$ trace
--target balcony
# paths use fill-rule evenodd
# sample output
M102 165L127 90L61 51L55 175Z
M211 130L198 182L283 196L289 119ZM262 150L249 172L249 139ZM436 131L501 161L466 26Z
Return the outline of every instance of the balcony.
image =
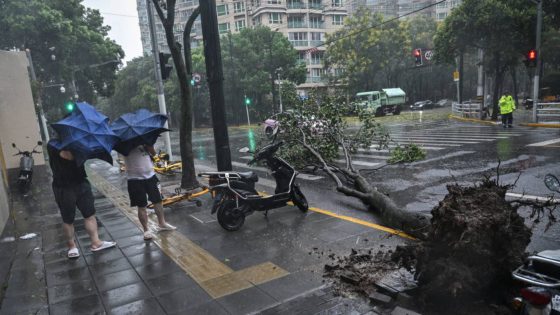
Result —
M295 47L304 47L309 46L309 44L308 40L290 40L291 44Z
M310 42L310 46L311 46L315 47L320 46L324 44L324 41L320 40L311 40Z
M306 23L302 21L288 21L288 28L306 28L308 27L307 23Z
M311 28L320 29L324 29L325 27L324 23L322 22L311 22L309 26Z
M287 5L287 9L289 10L294 9L298 10L302 9L306 9L306 5L304 3L300 2L288 2Z
M307 83L322 83L326 81L321 77L307 77L306 82Z
M321 59L314 59L312 58L310 62L311 65L321 65L323 60Z
M309 9L314 10L321 10L323 9L323 5L320 3L310 3L309 5Z

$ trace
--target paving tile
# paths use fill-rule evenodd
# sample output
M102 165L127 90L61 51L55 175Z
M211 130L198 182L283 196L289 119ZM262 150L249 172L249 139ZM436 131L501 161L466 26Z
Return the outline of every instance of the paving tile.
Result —
M171 260L169 257L160 250L153 250L147 252L136 255L129 257L128 258L130 262L134 267L138 267L147 265L152 264L157 262Z
M275 305L278 301L273 298L257 287L252 287L217 299L218 303L230 313L235 314L241 314L254 313Z
M145 242L143 238L143 234L138 233L134 233L136 234L134 235L119 239L118 241L118 245L121 247L125 247L137 244L140 244Z
M117 259L97 264L91 266L91 270L94 277L100 277L100 276L132 268L132 267L126 258L122 257Z
M126 229L115 231L111 231L111 235L114 240L118 241L123 238L125 238L129 236L138 235L142 235L142 231L137 227L130 229ZM121 246L124 247L126 246Z
M151 242L143 242L145 243L130 246L126 247L119 246L123 252L125 256L129 256L127 257L133 256L155 250L160 250L158 246L155 244Z
M184 314L190 314L187 312L185 312L186 309L195 307L204 303L212 301L212 298L202 289L198 285L194 286L190 286L186 288L178 290L173 291L162 295L157 298L167 313L173 313L180 312Z
M120 315L129 315L127 314L134 315L140 314L153 315L166 314L155 298L148 298L123 305L109 310L109 314Z
M115 248L113 249L104 250L97 252L91 252L88 254L83 255L84 258L88 265L92 266L104 263L121 258L125 257L121 250L117 249L119 248Z
M89 270L86 268L77 267L79 268L76 268L54 272L48 272L47 270L46 276L47 282L47 286L54 286L67 284L78 281L91 279L91 275Z
M192 279L183 271L177 271L179 272L170 273L162 276L147 280L146 283L148 287L154 295L159 296L167 293L171 291L175 291L183 288L193 286L198 287L198 284Z
M3 299L1 304L0 315L9 315L26 313L29 314L35 314L39 310L43 308L47 305L47 295L45 290L44 294L40 296L35 296L23 295L11 297L7 296Z
M323 286L322 279L304 271L291 274L281 278L258 285L259 288L274 298L279 301L284 301L317 289Z
M139 282L114 289L102 292L101 296L105 304L108 308L112 308L148 298L152 296L149 290L143 283Z
M230 314L216 301L211 301L205 303L184 309L178 312L168 313L174 315L186 314L207 315L226 315Z
M82 297L59 303L55 304L49 305L50 315L66 315L73 314L71 315L92 314L104 314L104 309L101 300L98 295L89 295L91 296Z
M92 280L83 280L64 285L58 286L49 287L48 292L49 304L54 304L59 303L65 301L87 296L98 293Z
M87 268L86 260L85 260L83 255L76 259L68 259L65 252L61 260L56 261L49 263L45 263L45 268L47 272L53 273L61 271L70 269L83 268Z
M157 262L153 264L148 265L135 268L142 279L147 280L162 276L173 272L182 271L182 269L175 264L175 262L168 260Z
M129 269L125 270L109 274L94 277L94 281L96 282L97 286L100 291L108 291L117 288L132 284L137 283L142 281L134 269Z

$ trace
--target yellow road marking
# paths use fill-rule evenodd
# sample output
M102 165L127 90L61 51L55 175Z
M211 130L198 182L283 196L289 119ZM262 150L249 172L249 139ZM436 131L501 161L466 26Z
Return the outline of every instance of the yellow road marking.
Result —
M178 231L169 231L154 235L153 242L207 292L214 299L224 296L288 275L289 272L270 262L266 262L240 270L235 271L213 256L207 251L197 245ZM133 222L141 228L136 209L129 206L128 196L120 189L112 184L92 169L88 168L88 175L92 184L101 192ZM155 230L157 223L149 219L149 229Z

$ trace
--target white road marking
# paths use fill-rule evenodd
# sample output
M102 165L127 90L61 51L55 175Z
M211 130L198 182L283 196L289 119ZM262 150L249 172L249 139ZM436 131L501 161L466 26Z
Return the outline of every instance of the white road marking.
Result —
M560 142L560 138L556 139L554 139L546 141L535 143L533 143L526 146L529 146L535 147L538 146L544 146L552 144L558 143Z
M506 193L507 196L519 199L530 200L534 200L544 202L551 200L554 203L560 203L560 199L552 199L552 200L548 197L537 196L515 193Z
M401 138L392 138L397 142L401 142L405 141L412 142L431 142L436 143L439 145L440 143L447 144L474 144L479 143L480 139L476 139L477 141L456 140L451 139L447 140L439 140L425 139L414 137L403 137Z
M352 160L353 165L357 165L371 167L376 166L382 164L380 163L369 162L358 160ZM335 162L343 164L344 164L347 162L343 159L339 159L341 160L336 160Z
M400 140L396 142L401 145L406 144L418 144L421 146L424 144L432 144L431 141L410 141ZM442 142L444 143L432 143L439 146L450 147L459 147L465 144L452 143L448 143ZM422 142L421 144L418 142Z
M364 158L379 159L386 160L390 158L389 156L374 155L362 154L353 154L352 157Z
M404 138L409 138L432 139L440 139L446 140L450 139L457 140L465 140L488 141L494 141L497 139L505 139L510 137L494 137L472 136L468 135L462 136L454 136L439 135L439 134L436 136L420 134L409 135L391 135L392 140L393 139Z

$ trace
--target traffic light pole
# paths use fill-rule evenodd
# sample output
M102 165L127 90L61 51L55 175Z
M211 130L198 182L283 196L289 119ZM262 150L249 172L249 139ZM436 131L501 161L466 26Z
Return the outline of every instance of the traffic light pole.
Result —
M245 94L244 98L244 102L245 104L247 117L248 125L249 126L251 125L250 120L249 110L248 109L247 97Z
M152 13L151 0L146 0L147 12L149 23L150 35L151 39L153 60L155 72L157 88L157 95L159 107L159 110L161 114L167 115L163 85L159 60L159 49L158 49L155 31L155 22ZM163 133L166 150L169 155L169 159L172 160L172 154L170 138L169 132ZM167 121L164 126L166 128L170 128Z
M542 18L542 0L538 0L537 13L536 41L536 57L537 61L535 71L533 86L533 117L533 122L538 123L537 111L539 96L539 79L542 60L541 55L541 40Z
M221 53L215 0L206 0L199 3L203 37L205 59L210 95L210 101L213 127L216 151L216 155L218 171L226 171L232 169L231 157L225 111L225 103L223 91L223 74Z

